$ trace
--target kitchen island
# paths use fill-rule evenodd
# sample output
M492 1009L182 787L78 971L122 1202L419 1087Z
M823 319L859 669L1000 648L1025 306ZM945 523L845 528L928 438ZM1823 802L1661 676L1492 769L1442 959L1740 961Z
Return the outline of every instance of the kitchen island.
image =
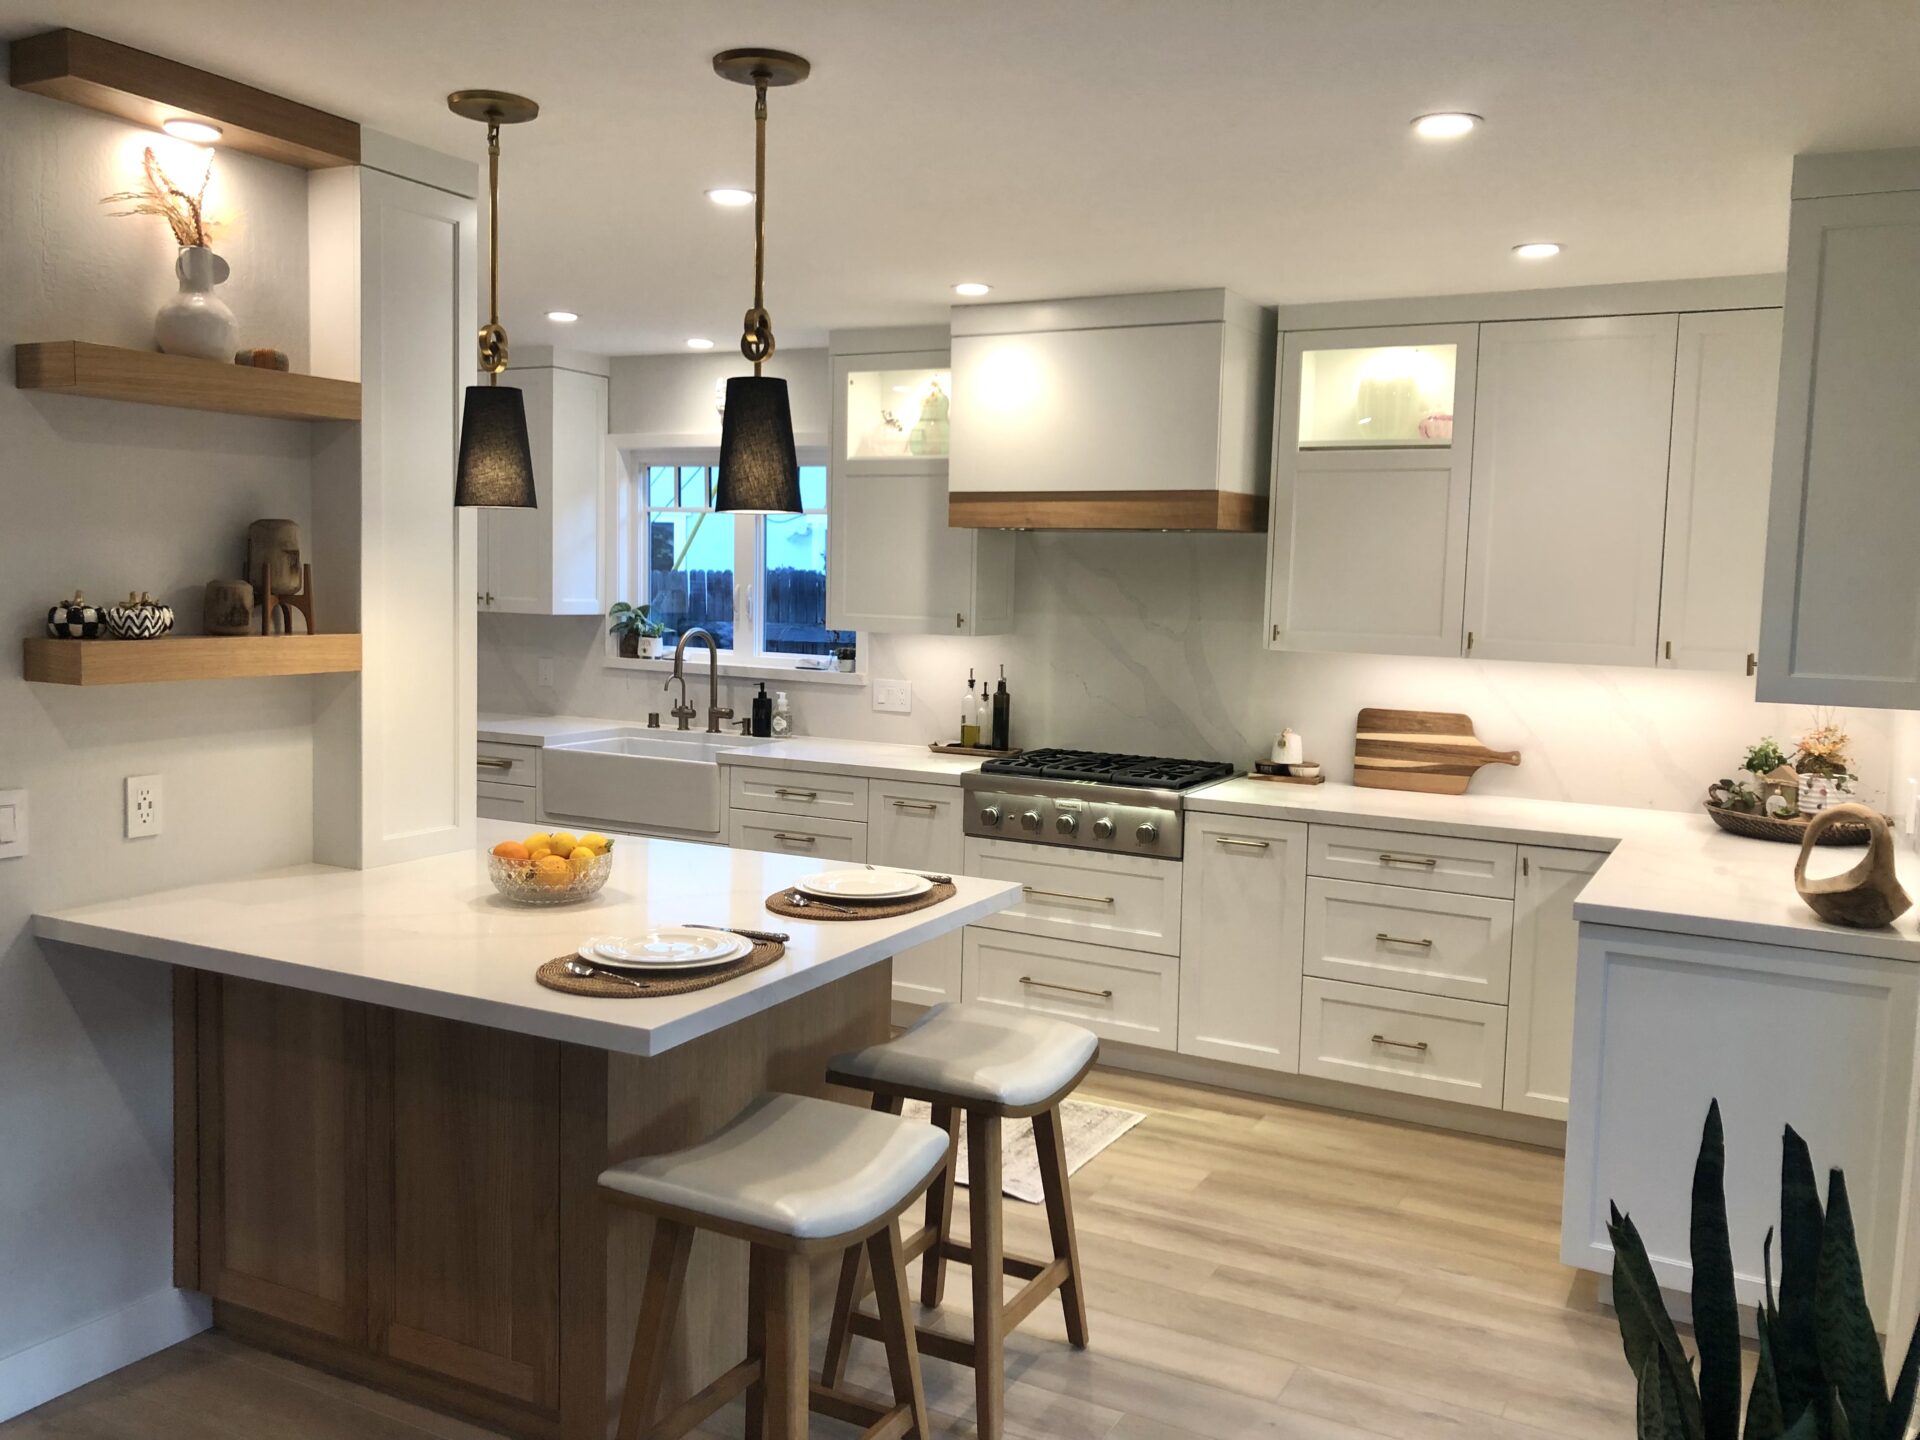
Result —
M619 840L607 889L583 905L525 909L494 894L482 850L519 830L483 821L476 849L363 872L310 865L35 916L40 939L142 957L175 966L175 1283L212 1296L216 1323L234 1334L519 1434L600 1440L609 1433L622 1391L652 1227L645 1218L601 1205L595 1180L607 1163L679 1148L708 1136L762 1089L823 1094L826 1057L887 1035L892 955L1012 904L1017 886L957 877L954 899L896 919L808 923L769 916L763 898L819 866L817 861L664 841ZM677 997L617 1000L570 996L539 987L534 969L592 935L695 922L789 931L786 954L773 965L715 988ZM676 1391L689 1395L738 1358L744 1340L745 1246L703 1235L674 1352Z

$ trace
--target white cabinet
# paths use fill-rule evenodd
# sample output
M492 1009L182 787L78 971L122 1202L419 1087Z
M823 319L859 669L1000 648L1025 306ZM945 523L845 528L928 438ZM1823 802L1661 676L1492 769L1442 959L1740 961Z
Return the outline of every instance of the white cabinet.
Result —
M830 455L827 624L834 629L883 633L996 634L1012 630L1014 536L1010 532L951 528L948 517L948 427L955 388L942 331L839 332L831 338L833 412Z
M1500 1006L1311 977L1303 982L1301 1073L1400 1093L1491 1107L1500 1105L1506 1010Z
M1557 1119L1566 1119L1572 1057L1578 928L1573 912L1574 899L1607 857L1598 853L1539 847L1521 847L1521 874L1516 893L1506 1055L1505 1110Z
M1273 335L1271 314L1222 289L1033 303L956 306L951 315L954 397L950 481L952 518L967 525L1134 529L1257 530L1266 528Z
M1182 1053L1291 1073L1298 1068L1300 1018L1302 909L1306 887L1306 826L1301 823L1190 812L1185 817L1179 1005L1179 1048Z
M1781 339L1781 311L1770 309L1682 314L1679 323L1660 611L1660 664L1665 667L1754 673L1759 640L1762 568L1755 558L1763 554Z
M958 786L876 780L868 782L867 859L876 864L939 874L962 873L962 792ZM893 993L895 1000L924 1005L960 1000L962 979L961 934L957 931L898 953L893 960Z
M1309 882L1304 970L1318 977L1503 1005L1508 1001L1514 906L1511 901L1360 882L1315 878Z
M1277 402L1267 632L1272 649L1457 656L1462 648L1478 327L1469 324L1291 334L1283 344Z
M1020 883L1023 894L1018 902L981 920L981 926L1175 955L1180 951L1182 882L1180 861L1042 845L992 838L970 837L964 841L964 873L979 878Z
M476 743L477 799L476 813L479 817L535 824L539 815L538 764L541 752L538 745L480 740Z
M834 864L865 862L867 828L864 822L853 823L829 819L796 819L777 814L733 809L729 816L727 839L728 848L805 856Z
M970 926L963 932L964 988L968 1002L1050 1015L1080 1023L1105 1039L1157 1049L1173 1050L1177 1036L1179 962L1175 957L1082 942L1046 935L1031 935Z
M1672 314L1498 323L1481 325L1466 593L1467 654L1480 658L1651 666L1656 657L1677 320Z
M533 510L481 510L477 604L482 611L558 615L588 615L601 613L598 520L607 428L608 380L605 374L553 362L509 369L502 381L523 389L538 504Z
M1789 249L1785 326L1766 559L1758 695L1762 701L1920 709L1920 567L1914 564L1915 539L1920 532L1920 310L1920 151L1887 152L1884 177L1850 174L1823 185L1825 166L1838 169L1861 156L1802 157L1796 162Z

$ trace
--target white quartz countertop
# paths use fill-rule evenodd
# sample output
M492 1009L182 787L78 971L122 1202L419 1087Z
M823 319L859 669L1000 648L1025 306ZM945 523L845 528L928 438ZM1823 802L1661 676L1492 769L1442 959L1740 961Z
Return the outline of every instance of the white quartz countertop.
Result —
M35 915L39 937L630 1054L656 1054L765 1010L1011 905L1020 895L1017 884L955 876L955 899L903 917L868 921L810 922L773 916L763 906L764 897L821 867L817 860L664 840L622 838L615 844L613 873L605 889L589 903L551 907L522 907L497 896L486 874L485 850L502 839L520 837L526 827L482 820L475 849L376 869L352 870L312 864ZM696 922L785 931L792 935L781 961L727 984L683 996L606 1000L568 995L539 986L533 971L592 936Z
M1575 902L1580 921L1920 961L1920 907L1887 930L1860 930L1822 922L1800 899L1792 882L1798 847L1732 836L1719 830L1706 815L1495 796L1444 796L1343 785L1295 786L1241 778L1223 781L1187 794L1188 810L1483 839L1600 852L1609 856ZM1865 856L1864 847L1821 847L1809 867L1814 877L1845 871ZM1897 868L1908 893L1920 900L1920 857L1902 844L1897 851Z
M831 773L860 777L958 785L960 777L978 769L981 758L933 753L926 746L816 737L794 737L778 740L747 740L744 746L716 752L720 764L743 764L776 769ZM485 712L478 717L478 738L483 741L541 745L556 744L618 728L644 728L633 721L577 716L521 716ZM673 734L672 727L662 727L662 734Z

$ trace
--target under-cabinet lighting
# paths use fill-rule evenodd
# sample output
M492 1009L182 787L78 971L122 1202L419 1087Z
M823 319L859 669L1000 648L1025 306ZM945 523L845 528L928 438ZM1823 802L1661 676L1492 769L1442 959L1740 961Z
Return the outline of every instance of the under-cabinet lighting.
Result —
M167 135L180 140L201 144L210 144L219 140L223 134L222 127L201 121L184 118L171 118L162 122L161 128Z

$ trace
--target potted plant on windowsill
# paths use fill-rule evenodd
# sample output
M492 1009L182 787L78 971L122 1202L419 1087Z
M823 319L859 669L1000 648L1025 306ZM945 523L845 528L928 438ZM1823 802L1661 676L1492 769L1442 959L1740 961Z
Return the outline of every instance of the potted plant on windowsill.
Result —
M657 658L659 651L659 638L665 633L665 626L651 617L649 605L634 606L622 601L614 604L608 612L609 632L617 638L620 655L625 658Z

